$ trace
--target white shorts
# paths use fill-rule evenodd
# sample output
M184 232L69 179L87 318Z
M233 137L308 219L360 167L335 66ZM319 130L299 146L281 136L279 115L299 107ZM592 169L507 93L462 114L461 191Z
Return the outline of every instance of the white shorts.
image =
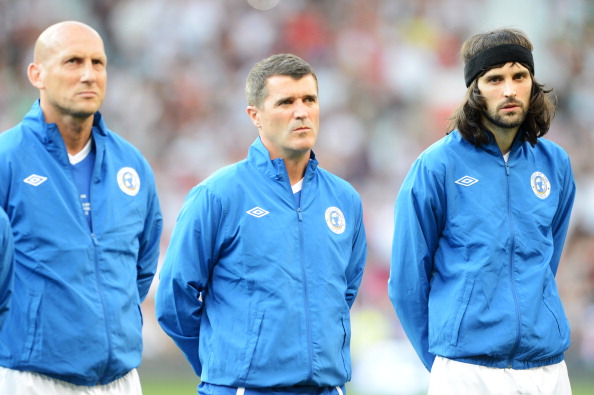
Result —
M236 392L236 395L245 395L246 389L242 387L239 387ZM344 395L342 389L339 387L335 387L337 394L338 395ZM273 389L270 390L273 391Z
M137 371L134 369L124 376L106 385L86 386L75 385L70 383L52 378L48 376L33 372L16 370L0 367L0 394L21 395L142 395L141 385Z
M522 370L494 368L460 362L437 356L431 370L428 395L464 395L468 394L495 395L572 395L566 364L563 361L557 364Z

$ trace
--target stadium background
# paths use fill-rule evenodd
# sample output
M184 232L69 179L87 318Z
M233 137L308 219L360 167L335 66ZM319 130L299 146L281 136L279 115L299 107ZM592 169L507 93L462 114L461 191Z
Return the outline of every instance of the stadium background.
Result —
M241 159L257 133L245 114L244 80L251 65L272 53L293 52L314 65L320 81L321 131L316 151L322 166L350 181L362 195L369 246L369 259L359 297L353 309L353 380L348 389L352 395L414 394L424 392L428 377L405 338L387 296L393 203L404 176L417 154L445 133L445 119L463 99L465 90L459 53L461 42L475 32L498 27L517 27L527 32L535 45L536 78L556 91L560 106L548 137L564 146L572 158L578 192L566 248L557 279L572 329L572 345L566 357L576 395L594 393L594 145L594 2L585 0L284 0L268 11L259 10L242 0L0 0L0 131L18 123L38 95L26 78L26 68L31 59L34 40L45 27L60 20L76 19L94 26L104 37L109 60L107 96L102 110L108 126L139 147L154 167L164 214L163 253L184 196L190 188L219 167ZM159 328L153 315L156 280L144 307L145 355L140 372L146 394L194 394L197 381L180 352ZM256 5L269 0L249 0Z

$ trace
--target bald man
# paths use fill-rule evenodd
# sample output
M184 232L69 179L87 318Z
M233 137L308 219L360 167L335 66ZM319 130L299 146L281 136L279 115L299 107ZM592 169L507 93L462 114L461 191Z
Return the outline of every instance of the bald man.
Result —
M68 21L49 26L39 37L35 45L34 60L27 69L30 83L39 90L39 97L21 123L0 135L0 208L6 210L14 236L15 266L13 302L4 326L0 331L0 394L22 395L43 394L142 394L136 367L140 365L142 349L142 319L140 305L147 294L157 266L162 220L153 172L147 161L135 147L107 128L99 111L105 95L107 58L101 36L93 29L83 23Z

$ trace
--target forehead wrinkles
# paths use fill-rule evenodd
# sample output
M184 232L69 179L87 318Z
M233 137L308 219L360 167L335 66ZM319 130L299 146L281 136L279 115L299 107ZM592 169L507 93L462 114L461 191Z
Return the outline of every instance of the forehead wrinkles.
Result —
M267 98L284 98L317 97L317 89L314 81L304 77L300 79L295 79L289 76L273 76L268 79L266 84L267 94Z

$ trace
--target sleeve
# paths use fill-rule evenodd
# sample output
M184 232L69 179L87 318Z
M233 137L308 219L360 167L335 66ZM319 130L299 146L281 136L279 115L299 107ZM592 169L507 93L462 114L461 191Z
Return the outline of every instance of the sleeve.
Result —
M346 300L349 306L352 307L362 280L363 273L367 255L367 247L366 236L363 219L363 211L361 202L359 198L357 205L358 204L356 224L355 223L356 230L354 235L352 251L347 269L346 277L347 279L347 287Z
M566 164L564 167L565 170L561 180L562 182L561 191L557 213L553 219L552 229L554 248L554 253L551 258L550 265L553 274L556 275L567 233L569 225L571 213L576 193L576 188L573 174L570 162L569 157L566 157Z
M394 215L394 227L390 273L388 284L389 296L403 329L424 365L430 372L435 356L429 352L428 329L429 325L428 304L431 277L434 269L433 258L444 221L442 217L444 192L443 187L423 164L419 158L413 165L402 186L396 201Z
M199 185L190 192L184 202L171 237L170 243L159 276L159 284L156 296L156 313L158 321L165 333L170 336L187 358L197 375L201 376L202 368L199 352L199 339L204 303L201 296L206 291L209 277L216 260L219 223L223 217L221 202L209 194L206 189Z
M12 296L14 269L14 248L12 232L8 218L2 209L0 207L0 329L5 321L9 309Z
M140 236L137 266L137 285L139 296L141 303L146 298L157 268L160 251L160 241L162 230L162 216L158 196L156 190L154 177L151 171L151 190L148 205L147 215L145 219L144 228Z

